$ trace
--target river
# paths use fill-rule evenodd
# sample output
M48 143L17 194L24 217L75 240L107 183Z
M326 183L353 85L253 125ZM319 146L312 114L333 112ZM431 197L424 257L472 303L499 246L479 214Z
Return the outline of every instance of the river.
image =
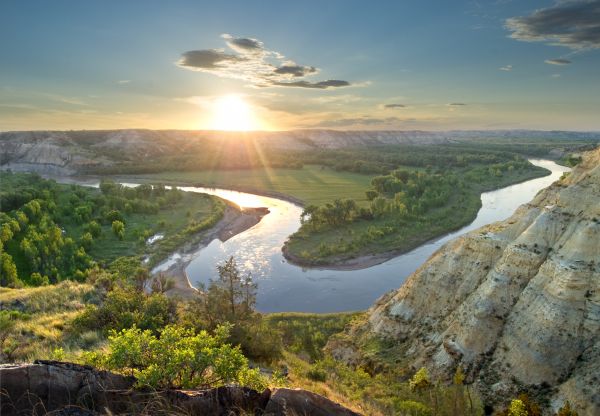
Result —
M443 244L460 235L489 223L508 218L518 206L529 201L542 189L548 186L570 169L548 160L532 160L532 164L551 170L550 175L481 194L482 206L474 222L457 231L422 245L411 251L380 264L365 269L348 271L307 269L288 263L280 250L288 236L300 227L299 219L302 208L284 200L229 190L197 187L180 187L185 191L206 193L230 200L243 207L268 207L270 211L258 224L224 242L215 239L207 246L194 253L186 269L190 281L193 285L208 284L210 279L217 279L216 265L234 255L243 275L250 273L258 285L257 310L264 312L292 311L321 313L367 309L375 300L388 291L396 289ZM157 268L160 269L171 263L171 258Z

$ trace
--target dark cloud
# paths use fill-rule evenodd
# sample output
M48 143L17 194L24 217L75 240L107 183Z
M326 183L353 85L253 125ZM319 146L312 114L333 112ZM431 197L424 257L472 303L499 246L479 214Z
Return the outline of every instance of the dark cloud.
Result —
M450 103L447 105L452 106L465 106L468 104L457 102L453 102L455 103Z
M386 104L385 103L384 108L392 109L395 108L406 108L407 106L403 104L391 103L393 104Z
M506 27L512 32L511 37L522 41L533 42L544 42L554 45L566 46L572 49L600 48L600 0L559 1L554 6L537 10L528 16L511 18L506 20Z
M278 74L285 75L290 75L294 77L303 77L317 72L316 68L311 66L293 65L283 65L277 68L273 71Z
M233 49L236 50L246 51L254 53L254 52L258 52L263 50L263 43L256 39L248 38L240 38L226 37L228 45Z
M298 87L302 88L323 89L341 87L350 86L351 84L349 82L341 80L330 80L318 82L311 82L303 80L302 81L282 82L276 81L272 83L272 85L286 87Z
M544 61L545 63L553 65L567 65L573 63L570 60L561 58L557 58L555 59L549 59Z
M257 87L290 87L314 89L326 89L344 87L352 85L347 81L341 80L310 81L302 78L318 73L318 69L313 66L300 65L288 59L278 52L266 49L261 41L251 38L236 38L225 33L222 37L226 42L227 46L235 53L228 53L220 49L195 50L184 52L177 64L183 68L204 72L226 78L243 80Z
M196 50L184 52L178 62L178 65L192 70L215 69L223 66L223 64L242 62L247 59L236 55L228 54L220 50L211 49L209 50Z

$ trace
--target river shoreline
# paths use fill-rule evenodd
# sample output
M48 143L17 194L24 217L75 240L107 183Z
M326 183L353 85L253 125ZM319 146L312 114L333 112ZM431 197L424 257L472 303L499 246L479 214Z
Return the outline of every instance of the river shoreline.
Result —
M333 257L322 262L313 262L305 260L290 252L286 241L282 248L282 253L285 259L291 264L304 268L308 268L316 270L349 271L354 271L366 269L375 266L379 265L401 255L408 253L421 246L436 242L473 223L476 219L479 212L482 207L481 200L481 194L494 191L527 182L531 180L540 178L551 175L551 171L547 170L548 174L544 175L533 175L507 185L492 189L485 189L481 191L479 206L470 219L462 224L447 230L444 233L433 236L424 240L416 240L411 244L406 247L373 254L362 254L358 253L355 257Z
M175 296L188 299L200 293L199 290L192 285L186 272L187 265L193 260L193 254L199 250L210 244L213 240L218 239L223 242L245 231L259 223L263 217L269 213L268 208L240 208L228 203L225 209L222 219L213 227L207 231L199 243L184 247L170 257L178 256L168 268L151 272L155 278L161 274L171 281L171 288L164 293L169 296Z
M152 179L130 175L118 175L116 176L109 176L109 178L117 182L153 183L152 184L160 183L167 186L188 187L195 187L213 189L221 189L252 194L279 199L303 208L307 204L299 198L276 191L263 190L250 187L236 186L219 186L212 184L205 184L201 182L193 182L174 180L168 180Z

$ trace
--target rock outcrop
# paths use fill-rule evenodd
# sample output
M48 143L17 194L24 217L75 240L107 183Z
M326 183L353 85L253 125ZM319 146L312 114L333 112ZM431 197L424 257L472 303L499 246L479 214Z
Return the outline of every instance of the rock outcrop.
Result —
M397 292L384 296L369 311L367 324L353 331L392 340L407 362L416 368L424 366L438 376L448 377L461 365L487 402L504 401L524 390L549 400L554 409L567 399L586 415L600 415L600 149L584 154L583 162L568 176L539 193L531 202L520 207L509 219L483 227L447 243L413 274ZM354 361L360 360L360 353L349 340L329 346L338 358Z
M147 391L134 388L135 379L81 365L51 361L38 361L32 364L16 364L0 365L0 414L4 416L52 414L56 415L87 416L109 414L153 414L219 416L242 415L285 416L305 415L324 416L360 416L355 413L323 397L305 390L277 389L260 392L245 387L227 386L205 390L185 390Z

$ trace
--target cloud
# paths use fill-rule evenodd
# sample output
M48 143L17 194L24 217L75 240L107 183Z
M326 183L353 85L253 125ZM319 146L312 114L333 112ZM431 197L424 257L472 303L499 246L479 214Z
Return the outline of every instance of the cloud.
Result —
M556 65L567 65L573 63L570 60L561 58L556 58L558 59L550 59L543 61L547 64Z
M232 63L240 63L248 60L246 58L235 55L225 53L223 50L212 49L210 50L197 50L184 52L181 58L178 62L178 65L187 69L202 71L223 68Z
M289 87L313 89L326 89L352 86L349 81L332 79L321 81L310 81L302 78L316 74L320 71L314 66L300 65L288 59L278 52L267 49L260 40L252 38L237 38L225 33L222 37L228 47L233 53L227 52L223 49L213 49L195 50L184 52L176 65L186 69L208 73L221 77L246 81L256 87Z
M397 117L393 117L379 118L375 117L363 116L364 117L351 118L347 118L324 120L318 123L311 126L312 127L344 127L362 125L368 126L379 125L386 125L405 122L408 121L412 121L415 119L407 119L407 120Z
M128 84L132 81L130 80L118 80L117 83L122 85L127 84Z
M341 80L329 80L318 82L311 82L303 80L302 81L284 82L277 81L273 81L271 85L277 86L290 87L310 88L319 89L325 89L329 88L350 86L349 82ZM270 86L269 84L264 86Z
M574 0L572 1L561 1L550 7L536 10L531 15L523 17L514 17L506 20L506 27L512 32L510 36L516 40L531 42L543 42L553 45L564 46L574 50L600 48L600 0Z
M499 70L504 71L512 71L513 67L512 65L506 65L504 66L499 68Z
M279 67L274 70L275 73L283 75L287 74L291 75L295 77L301 77L318 72L316 68L311 66L305 66L290 64L287 65L283 65Z
M260 41L256 39L250 38L235 38L229 34L225 34L221 36L225 39L228 46L235 51L244 54L262 54L264 51L264 44Z
M453 102L455 103L449 103L448 106L465 106L468 104L457 102Z
M391 103L393 104L386 104L385 103L384 108L390 109L397 108L406 108L407 106L403 104Z

